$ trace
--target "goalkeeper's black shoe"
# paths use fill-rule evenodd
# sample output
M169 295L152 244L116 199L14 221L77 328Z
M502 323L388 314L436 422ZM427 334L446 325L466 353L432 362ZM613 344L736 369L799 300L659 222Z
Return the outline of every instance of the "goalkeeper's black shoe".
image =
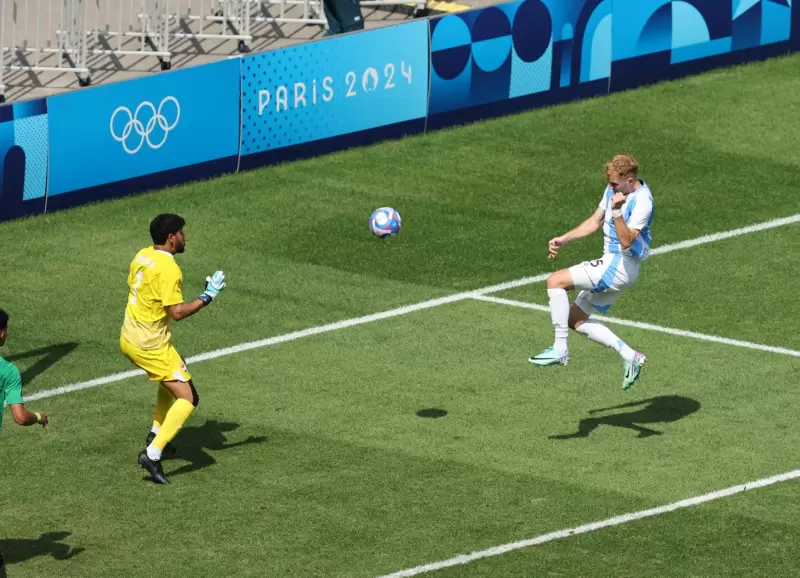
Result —
M175 447L169 442L162 451L162 457L172 457L176 455L177 451ZM157 435L151 431L146 438L146 447L150 445Z
M147 470L154 482L160 484L168 484L170 483L166 476L164 475L160 460L151 460L148 456L146 450L142 450L138 456L138 462L143 468Z

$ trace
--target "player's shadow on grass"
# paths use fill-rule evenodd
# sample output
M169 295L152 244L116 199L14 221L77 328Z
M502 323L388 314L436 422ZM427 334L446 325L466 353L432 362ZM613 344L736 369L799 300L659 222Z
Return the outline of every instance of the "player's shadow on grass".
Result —
M667 423L677 421L686 417L697 411L700 407L700 403L690 398L673 395L655 397L601 409L591 410L588 414L596 414L612 410L632 408L644 406L637 410L596 417L585 418L580 421L577 433L548 436L552 439L562 440L566 439L585 438L601 425L606 425L629 429L638 433L638 438L643 438L662 435L662 432L646 427L640 424Z
M175 459L181 459L191 462L166 474L171 477L197 471L215 464L216 460L207 450L215 451L231 449L235 447L257 443L269 442L269 438L265 436L251 436L241 441L228 443L225 434L236 430L240 425L232 422L221 422L214 420L210 420L202 425L183 428L173 443L176 447Z
M41 556L51 556L57 560L67 560L83 552L85 548L73 548L62 542L71 532L50 532L33 539L0 539L0 548L6 565L18 563ZM3 576L3 570L0 568L0 576Z
M14 362L24 359L35 357L40 357L29 367L21 372L23 387L29 384L38 376L43 373L73 351L78 347L78 343L70 342L51 346L12 355L6 358L10 362Z

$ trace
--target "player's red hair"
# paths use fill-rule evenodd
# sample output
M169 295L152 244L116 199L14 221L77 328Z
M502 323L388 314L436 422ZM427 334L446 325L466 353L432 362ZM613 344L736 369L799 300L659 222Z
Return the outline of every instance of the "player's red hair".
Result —
M604 166L607 182L621 177L636 177L639 167L637 160L632 155L626 154L617 154L609 161Z

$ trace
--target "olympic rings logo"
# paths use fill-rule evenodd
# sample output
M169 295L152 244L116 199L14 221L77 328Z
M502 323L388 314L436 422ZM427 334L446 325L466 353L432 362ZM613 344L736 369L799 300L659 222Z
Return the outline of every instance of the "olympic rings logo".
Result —
M125 152L131 155L135 154L147 143L150 148L156 150L162 147L166 142L169 132L175 128L179 122L181 109L178 100L171 96L167 96L161 102L157 110L151 102L145 101L140 104L133 113L125 106L118 107L111 116L110 123L110 132L113 139L121 143ZM173 102L176 110L174 120L171 124L164 113L164 106L169 102ZM119 114L128 116L128 118L120 135L115 130L115 120ZM151 136L158 126L163 134L159 142L153 142ZM135 145L137 135L140 141L135 147L131 149L131 139ZM144 119L140 116L142 112L149 109L149 119L146 112Z

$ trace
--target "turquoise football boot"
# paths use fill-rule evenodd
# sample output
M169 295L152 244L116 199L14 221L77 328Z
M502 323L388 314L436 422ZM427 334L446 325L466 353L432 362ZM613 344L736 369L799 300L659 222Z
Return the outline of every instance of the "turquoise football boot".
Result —
M636 352L632 362L625 362L624 367L623 385L622 386L623 390L627 390L631 388L640 377L641 370L647 360L646 356L641 353Z
M569 355L560 351L553 346L551 346L539 355L529 358L528 361L533 364L539 366L566 365L569 361Z

